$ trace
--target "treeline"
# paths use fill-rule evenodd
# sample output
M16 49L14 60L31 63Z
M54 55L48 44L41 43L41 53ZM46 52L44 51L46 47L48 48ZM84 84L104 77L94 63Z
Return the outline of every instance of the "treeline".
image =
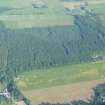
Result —
M91 100L88 102L87 102L83 100L75 101L68 103L64 103L60 104L62 103L53 104L49 103L43 103L38 105L105 105L105 84L101 84L92 90L94 90L94 95L92 95Z

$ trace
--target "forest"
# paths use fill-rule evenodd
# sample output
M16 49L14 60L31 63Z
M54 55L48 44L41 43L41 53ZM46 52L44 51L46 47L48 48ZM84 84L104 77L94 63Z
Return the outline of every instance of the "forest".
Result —
M0 73L0 80L2 84L6 87L9 84L13 83L13 90L9 93L17 100L25 100L25 102L29 105L30 105L30 101L26 99L23 94L20 93L20 92L15 85L14 81L13 81L16 76L20 73L33 70L35 68L39 68L37 69L43 68L47 68L59 65L67 64L80 63L85 62L94 61L93 54L95 53L104 52L105 50L105 32L104 28L105 28L101 22L99 17L95 14L86 13L85 16L74 16L75 20L74 21L74 25L70 26L59 26L38 28L34 28L14 29L14 30L6 28L2 22L0 22ZM93 101L92 105L105 105L103 103L101 104L97 104L98 99L95 103L93 99ZM91 104L83 102L83 104L84 105L91 105ZM82 104L77 104L74 101L73 105L82 105ZM42 102L42 105L54 105L52 104L43 104ZM96 95L99 94L96 91ZM68 104L63 104L66 105L70 105ZM61 104L56 104L59 105Z
M11 30L6 28L2 25L1 24L0 33L0 64L1 72L5 70L13 72L13 74L17 75L17 73L26 71L31 70L34 68L44 68L65 64L79 63L87 61L93 61L93 54L96 52L101 52L105 51L105 32L104 27L101 23L97 15L93 15L93 13L91 17L88 13L86 16L75 16L75 25L71 26L67 26L39 28L23 29Z

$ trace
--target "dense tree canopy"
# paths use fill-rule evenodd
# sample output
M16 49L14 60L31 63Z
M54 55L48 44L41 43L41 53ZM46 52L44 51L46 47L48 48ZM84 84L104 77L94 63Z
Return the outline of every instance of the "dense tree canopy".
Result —
M75 25L73 26L61 26L41 28L21 29L13 30L7 29L2 25L1 24L0 33L0 66L1 70L5 70L9 71L10 76L12 71L13 72L17 74L17 72L22 71L30 70L34 68L39 68L48 67L56 65L75 62L75 63L92 60L92 53L96 51L104 51L105 49L105 32L104 28L100 22L99 23L99 18L95 15L91 16L87 14L86 16L75 16Z
M75 24L72 26L62 26L48 27L40 28L20 29L16 29L12 30L5 28L2 22L0 22L0 81L6 86L11 83L13 83L14 77L16 77L18 73L31 70L35 68L44 68L63 64L72 63L79 63L89 61L93 61L92 54L95 52L101 51L105 51L105 33L104 26L102 25L98 16L94 14L87 14L84 16L75 16ZM24 99L26 103L30 104L28 100L18 91L17 87L15 87L11 94L16 100L23 99ZM96 100L96 104L93 99L93 104L91 105L99 105L97 102L101 103L100 102L100 97L95 97L97 95L97 91L94 97L97 101ZM87 105L89 104L84 102L80 101L79 102L75 102L72 104L77 105ZM43 103L42 105L46 105L46 104ZM50 105L49 102L47 105ZM104 103L100 104L101 105L104 105L102 104ZM61 104L56 104L59 105Z

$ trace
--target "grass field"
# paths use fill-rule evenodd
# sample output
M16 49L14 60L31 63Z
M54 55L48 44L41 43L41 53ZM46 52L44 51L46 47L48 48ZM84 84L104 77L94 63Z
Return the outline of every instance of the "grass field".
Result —
M26 15L21 15L21 18L20 15L6 15L4 16L0 16L0 20L4 23L7 28L15 29L18 28L24 28L22 27L26 28L39 27L58 26L64 26L73 25L73 19L75 19L71 16L69 16L63 15L65 16L57 15L59 16L55 15L32 15L24 16Z
M19 1L17 0L12 1L8 0L6 3L6 1L2 1L1 4L4 4L0 7L4 6L2 7L6 8L4 7L13 8L10 10L8 10L4 12L0 15L0 21L2 21L7 28L12 28L10 29L19 28L23 28L40 27L56 26L60 26L71 25L73 24L73 16L69 16L65 14L64 9L57 0L49 1L51 0L45 0L44 3L46 4L46 8L43 8L39 7L33 8L32 4L35 4L37 0L28 0L27 2L23 2L20 4L19 5L20 0Z
M59 67L50 68L48 69L36 70L22 74L18 77L20 79L17 82L18 87L25 90L33 89L46 88L54 86L63 85L72 83L76 83L82 81L96 80L97 79L104 78L105 74L105 63L104 61L100 61L100 62L87 63L83 64L72 65L68 65Z
M0 21L2 21L6 27L11 29L22 28L40 27L58 26L73 25L74 21L74 16L73 18L72 14L67 14L67 11L65 9L66 7L69 8L75 9L75 13L78 15L81 15L85 13L79 9L81 4L83 4L87 1L88 3L88 8L92 9L95 12L99 14L104 14L105 2L105 0L99 0L101 1L93 0L92 1L88 0L81 1L75 2L62 2L59 0L52 0L54 1L48 0L40 1L45 3L46 8L43 8L38 5L40 7L35 7L34 9L32 5L39 1L37 0L27 0L27 2L23 1L22 3L21 0L3 0L1 1L0 2L0 8L3 9L3 8L5 9L4 11L0 13ZM10 10L7 9L9 8Z
M88 100L90 97L92 93L92 88L104 81L105 75L105 61L98 61L96 62L89 63L70 65L65 65L63 66L46 69L37 70L24 73L18 76L17 81L17 85L23 93L26 96L31 100L32 104L33 105L37 105L42 102L44 101L53 102L66 102L72 100L79 99L83 99Z

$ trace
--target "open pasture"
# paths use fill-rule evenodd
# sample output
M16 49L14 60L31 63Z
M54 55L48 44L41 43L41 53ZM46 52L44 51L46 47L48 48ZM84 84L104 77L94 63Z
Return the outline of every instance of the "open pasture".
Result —
M105 61L100 61L98 62L88 63L72 65L68 65L57 67L46 69L31 71L20 75L17 80L17 85L26 97L27 96L31 101L32 105L37 105L42 102L49 102L54 103L61 102L67 102L71 100L75 100L82 99L86 100L90 99L90 98L92 94L92 88L93 88L100 83L103 83L105 80L104 81L105 75Z
M101 0L99 1L95 0L89 1L86 0L82 1L78 1L72 2L74 1L66 2L68 1L63 2L59 0L52 0L54 1L48 0L27 0L27 2L23 1L22 3L21 0L4 0L0 1L0 6L1 10L0 17L0 21L2 21L7 28L14 29L38 27L43 27L58 26L62 26L73 25L74 21L74 17L72 15L75 11L75 16L76 14L79 15L84 14L84 11L80 10L81 4L82 6L88 4L86 8L91 9L96 13L100 14L100 13L104 14L105 0ZM73 9L74 12L70 13L69 13L64 9L66 8Z

